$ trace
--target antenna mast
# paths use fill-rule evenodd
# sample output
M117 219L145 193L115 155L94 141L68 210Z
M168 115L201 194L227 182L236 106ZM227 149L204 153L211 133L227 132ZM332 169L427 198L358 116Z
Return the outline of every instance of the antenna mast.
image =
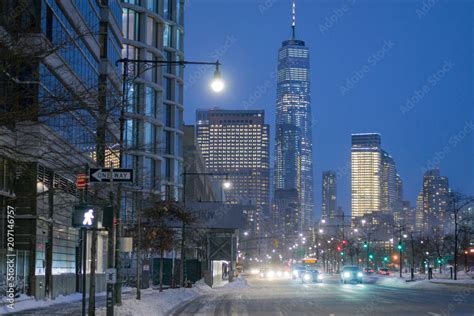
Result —
M295 35L296 19L296 15L295 0L292 0L292 39L295 39Z

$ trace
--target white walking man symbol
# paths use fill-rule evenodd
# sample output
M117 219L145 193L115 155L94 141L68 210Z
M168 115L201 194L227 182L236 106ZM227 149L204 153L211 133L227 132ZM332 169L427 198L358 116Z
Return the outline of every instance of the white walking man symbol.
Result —
M83 225L87 226L91 226L92 224L92 220L94 217L93 213L93 209L89 209L84 215Z

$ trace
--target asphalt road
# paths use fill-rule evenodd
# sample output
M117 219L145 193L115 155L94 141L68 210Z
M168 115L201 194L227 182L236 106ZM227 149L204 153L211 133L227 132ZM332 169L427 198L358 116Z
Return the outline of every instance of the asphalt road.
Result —
M256 277L247 277L249 287L240 289L224 290L215 295L205 295L180 306L170 315L335 315L427 315L465 315L474 316L474 288L441 285L435 289L412 289L388 287L371 284L348 284L342 285L336 277L329 278L322 284L303 284L297 280L269 280Z

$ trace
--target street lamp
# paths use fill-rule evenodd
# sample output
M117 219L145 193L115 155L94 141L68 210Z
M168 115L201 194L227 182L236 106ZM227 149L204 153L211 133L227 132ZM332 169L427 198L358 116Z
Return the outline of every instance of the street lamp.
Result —
M124 58L116 60L115 65L123 64L122 77L122 95L119 124L119 164L121 168L123 165L125 118L125 111L128 101L129 74L133 73L134 75L131 81L133 81L143 73L148 70L167 65L178 65L182 66L189 65L214 65L215 67L214 78L211 86L215 92L221 92L224 88L224 83L221 77L219 68L221 64L218 60L214 62L177 61L161 60L131 59ZM122 236L122 221L118 220L116 225L114 237L115 241L115 263L117 278L119 280L115 285L115 293L117 302L121 304L121 291L122 285L120 281L120 240ZM119 219L121 218L121 208L118 206L115 217ZM113 295L113 291L108 286L107 295ZM136 66L142 66L142 68L137 71L135 69ZM139 297L139 286L137 286L137 297ZM118 198L121 198L120 194L117 194ZM118 191L120 193L120 185Z
M211 88L212 88L214 92L218 93L222 91L223 90L225 86L224 82L221 77L221 72L220 74L219 65L221 64L216 63L216 69L215 69L213 81L211 83Z

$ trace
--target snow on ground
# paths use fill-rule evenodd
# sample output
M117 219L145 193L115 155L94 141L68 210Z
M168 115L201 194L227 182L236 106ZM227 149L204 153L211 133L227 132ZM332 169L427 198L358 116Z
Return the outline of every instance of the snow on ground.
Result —
M430 280L426 278L421 278L418 276L414 276L417 277L414 281L409 281L408 283L409 277L405 278L400 278L397 276L384 276L374 275L364 277L364 283L386 286L401 288L438 288L440 284L444 284L449 285L449 284L470 285L474 286L474 280L466 278L458 280L442 279L435 278Z
M247 282L244 278L239 276L239 277L234 280L234 281L223 286L225 288L238 289L242 289L248 287L248 283Z
M127 299L123 301L121 306L116 308L115 315L121 316L144 315L162 315L170 311L180 304L191 300L202 295L211 293L225 289L241 289L249 286L248 285L245 279L239 277L234 281L216 289L211 288L202 280L195 283L192 288L167 289L162 292L150 289L143 290L141 300L137 300L134 298ZM97 316L102 316L106 315L106 308L101 308L97 310Z
M36 300L32 297L22 294L20 297L15 299L14 309L12 310L3 304L7 301L2 300L0 307L0 315L32 309L36 309L48 307L52 305L59 304L68 303L82 300L82 293L75 293L73 294L64 296L62 295L58 296L56 299ZM107 292L101 292L96 294L96 296L105 296Z

